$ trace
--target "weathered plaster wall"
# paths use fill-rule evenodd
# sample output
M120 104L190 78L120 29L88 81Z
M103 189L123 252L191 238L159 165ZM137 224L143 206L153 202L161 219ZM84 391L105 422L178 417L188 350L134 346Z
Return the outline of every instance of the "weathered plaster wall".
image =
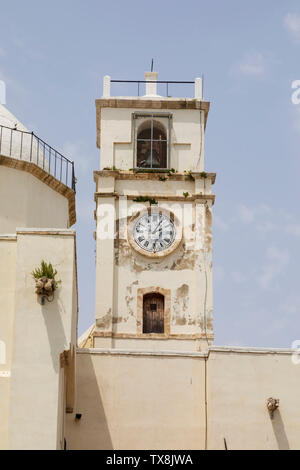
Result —
M96 306L95 310L96 326L94 337L94 347L130 347L189 350L205 349L213 337L212 310L211 209L214 198L210 189L216 175L203 175L204 165L204 135L209 103L203 101L197 92L195 100L154 96L137 98L123 98L96 100L97 120L97 141L101 148L100 168L105 171L95 172L96 192ZM188 214L188 221L183 221L184 230L182 239L175 249L159 259L150 258L135 250L127 228L130 218L149 205L135 203L134 198L140 196L155 197L159 208ZM164 126L170 142L170 168L176 170L168 174L149 174L139 175L129 170L136 166L133 142L151 114L155 114L154 119ZM165 317L165 330L163 338L153 334L144 335L141 328L143 306L140 291L149 292L149 288L153 291L163 290L169 293L165 300L168 305L168 313ZM103 236L103 224L111 223L111 216L116 220L116 236ZM121 206L122 198L128 200L125 212ZM108 99L109 94L107 89L103 96ZM121 234L125 224L126 235ZM198 173L194 177L190 172ZM142 336L144 343L139 341ZM115 169L123 171L109 171Z
M95 346L110 347L109 333L116 338L113 343L117 348L121 339L143 336L139 331L142 306L138 294L140 290L150 288L154 291L158 288L170 290L170 328L168 338L187 340L186 335L190 335L190 339L204 339L203 346L207 347L206 336L211 340L213 332L212 317L212 266L211 205L200 201L190 200L174 200L173 187L168 189L166 182L152 181L152 191L158 195L164 188L167 199L161 199L157 196L158 207L175 212L183 226L183 235L179 246L167 256L158 259L144 256L133 249L129 241L130 235L130 220L148 207L147 203L138 203L131 199L127 199L125 213L122 201L111 195L111 189L119 186L119 180L115 182L109 177L109 184L103 186L108 192L107 197L105 191L96 196L97 209L96 300L96 322L99 332L103 334L101 339L99 334L95 341ZM114 213L116 216L116 236L114 241L108 236L102 237L104 225L113 222ZM193 196L195 189L195 181L186 180L187 187ZM131 191L126 186L126 181L122 181L123 193ZM199 343L195 341L189 345L193 349L199 349ZM136 193L141 194L141 182L138 181ZM187 342L177 342L183 349L187 347ZM160 347L168 349L168 345L161 342ZM123 218L124 213L129 215Z
M74 415L67 415L67 428L66 437L68 449L203 449L205 437L204 378L204 358L200 355L196 358L168 354L148 355L135 352L127 353L107 353L95 350L83 350L78 352L77 365L77 395L76 412L82 413L81 421L76 421Z
M0 233L15 233L16 227L67 228L69 225L69 219L68 200L62 195L58 193L29 173L10 168L0 165Z
M202 289L202 297L204 297L205 285L205 270L202 250L195 250L195 242L189 239L188 231L184 229L183 238L178 248L166 257L158 259L148 258L138 253L132 249L127 239L117 239L115 243L115 265L116 273L115 280L118 284L117 296L114 311L118 317L112 320L115 324L115 331L136 333L137 310L138 306L137 297L138 289L150 287L160 287L171 290L171 313L170 332L174 334L187 333L201 333L200 321L203 314L197 307L198 298L196 281L199 281L198 288ZM160 207L168 208L172 204L158 201ZM131 213L131 206L135 207L138 205L129 200L128 206ZM188 210L193 211L193 204L186 204ZM195 274L199 270L199 278ZM202 298L202 307L205 300ZM183 207L183 202L178 205Z

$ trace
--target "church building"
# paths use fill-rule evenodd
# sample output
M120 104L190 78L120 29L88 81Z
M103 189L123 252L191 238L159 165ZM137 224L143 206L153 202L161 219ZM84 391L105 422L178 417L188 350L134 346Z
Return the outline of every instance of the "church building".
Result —
M96 100L97 145L101 152L100 163L94 173L96 272L95 320L86 333L77 340L77 289L76 236L71 227L76 222L74 164L27 129L1 105L0 112L0 449L161 449L300 449L300 370L293 350L218 346L214 345L212 235L215 173L206 172L204 143L210 103L204 100L202 78L197 78L192 82L161 82L156 72L146 72L144 80L136 82L138 96L112 96L111 90L118 87L119 81L104 76L102 97ZM43 287L39 291L32 274L44 259L58 272L53 276L51 296ZM180 90L181 85L193 87L193 98L169 96L169 90Z

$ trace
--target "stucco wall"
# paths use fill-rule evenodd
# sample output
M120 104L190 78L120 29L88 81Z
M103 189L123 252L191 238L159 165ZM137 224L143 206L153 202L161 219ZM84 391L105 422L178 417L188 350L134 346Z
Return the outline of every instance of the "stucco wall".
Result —
M204 381L204 359L200 354L198 358L167 354L149 355L135 352L111 354L98 350L81 351L77 355L77 390L76 413L82 413L82 419L75 421L75 415L67 415L66 437L68 449L196 449L204 447L205 434Z
M225 438L228 449L300 449L300 413L299 398L300 376L298 366L291 363L292 352L287 350L266 350L210 347L207 357L205 374L205 355L200 353L157 352L98 350L78 350L77 371L77 399L75 412L83 414L81 420L75 421L75 415L67 415L66 438L69 449L204 449L207 441L207 449L225 450ZM272 420L266 406L266 401L268 397L279 398L280 404Z
M0 235L0 325L0 406L0 449L7 449L7 435L9 411L9 404L10 374L12 358L12 341L13 333L14 313L16 265L16 259L17 247L16 236L8 236L4 237Z
M16 227L67 228L69 224L69 218L68 201L65 197L58 193L29 173L10 168L0 165L0 233L15 233Z
M224 449L224 437L229 449L279 449L283 450L292 449L300 449L300 365L293 364L290 352L278 351L235 350L231 351L222 347L219 351L212 349L209 356L208 365L208 444L210 449ZM266 407L266 401L269 397L278 398L280 402L279 408L275 411L273 420L271 419Z
M64 373L61 369L60 355L64 350L68 350L76 338L77 310L77 295L75 241L75 233L70 230L45 230L23 229L17 232L17 252L16 261L12 268L15 272L14 317L10 394L8 445L9 449L54 449L63 447L64 399ZM34 281L31 274L32 270L39 265L42 259L50 261L58 272L57 278L61 280L61 284L55 294L52 302L47 301L42 305L40 299L35 293ZM1 316L5 313L1 310Z
M102 347L121 347L121 337L139 335L139 325L141 324L142 308L139 292L146 289L163 289L169 292L169 334L178 336L187 335L197 335L203 339L207 348L206 335L210 340L213 334L212 315L212 285L211 208L200 201L174 201L171 187L166 199L162 200L157 196L158 207L175 213L183 223L177 234L182 233L182 238L177 248L166 256L161 258L147 257L133 249L129 240L131 234L129 224L130 217L146 209L148 204L137 203L128 199L125 214L125 219L119 200L110 196L97 196L97 231L96 254L96 305L95 310L96 322L99 332L110 333L115 337L114 343L109 342L106 337L102 339L96 338L95 346ZM114 224L114 214L116 218L116 236L113 240L113 230L106 235L104 231L107 223ZM152 181L152 190L159 194L166 183L159 181ZM182 350L189 349L186 342L178 342L177 346ZM193 341L189 344L191 349L199 349L199 343ZM169 349L167 342L160 342L160 348ZM125 193L126 181L122 181ZM137 184L137 193L142 188ZM188 190L191 183L187 181ZM136 342L136 348L141 347ZM128 343L123 346L128 347Z
M171 134L171 156L170 167L180 171L194 169L202 172L204 168L204 144L203 140L204 132L204 112L199 110L182 110L178 109L170 110L166 109L160 109L160 112L170 111L172 115ZM114 166L120 169L127 169L135 167L133 160L133 139L132 114L136 111L142 111L134 108L104 108L101 109L101 156L100 165L101 169ZM151 113L154 109L143 109L143 113Z
M144 102L143 96L136 101L119 99L96 102L98 138L101 148L100 169L105 171L95 172L96 191L96 290L95 313L96 322L95 347L120 347L173 349L186 350L199 350L207 347L207 341L211 341L213 336L212 312L211 210L213 201L211 187L214 177L200 174L204 169L204 136L206 115L204 108L194 109L195 102L174 98L172 105L169 99L162 100L157 109L157 100ZM130 218L147 207L148 203L139 205L132 200L139 196L155 196L158 208L191 215L184 222L183 236L179 243L173 245L165 256L158 259L147 257L144 252L133 249L135 245L130 242L130 229L125 237L120 232L120 226L128 223ZM136 167L134 140L152 113L156 114L154 119L164 126L170 145L170 168L176 169L172 174L136 176L130 169ZM159 343L147 340L140 346L142 307L141 291L145 292L161 291L169 310L166 316L164 333L167 338ZM116 237L101 235L104 220L114 223L114 216L116 221ZM121 213L119 202L122 197L127 197L127 209ZM198 173L196 178L189 174L190 170ZM124 172L109 172L114 167ZM206 102L206 114L210 106Z

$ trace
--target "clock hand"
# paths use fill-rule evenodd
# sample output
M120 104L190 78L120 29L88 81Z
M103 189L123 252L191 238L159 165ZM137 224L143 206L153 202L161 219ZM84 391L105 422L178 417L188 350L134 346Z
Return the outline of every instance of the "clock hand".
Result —
M152 231L152 235L153 234L155 233L162 222L162 218L156 227L154 231Z

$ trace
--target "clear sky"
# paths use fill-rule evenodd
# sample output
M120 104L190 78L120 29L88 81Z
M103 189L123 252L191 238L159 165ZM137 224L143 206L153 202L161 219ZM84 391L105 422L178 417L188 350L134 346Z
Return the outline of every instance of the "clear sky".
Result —
M203 73L205 78L204 97L211 102L206 135L206 170L216 172L214 219L214 306L215 344L290 347L292 342L300 338L300 211L299 206L300 184L300 106L291 103L291 82L300 78L300 2L291 0L242 1L238 0L187 0L183 2L148 0L110 0L65 0L45 2L31 0L7 2L1 1L0 13L0 78L7 84L7 107L31 130L74 161L78 180L77 191L77 225L80 315L79 326L80 333L93 322L95 285L94 204L93 170L99 168L99 152L96 147L95 98L101 97L102 77L107 74L116 79L143 79L143 72L149 69L152 57L161 80L192 80Z

